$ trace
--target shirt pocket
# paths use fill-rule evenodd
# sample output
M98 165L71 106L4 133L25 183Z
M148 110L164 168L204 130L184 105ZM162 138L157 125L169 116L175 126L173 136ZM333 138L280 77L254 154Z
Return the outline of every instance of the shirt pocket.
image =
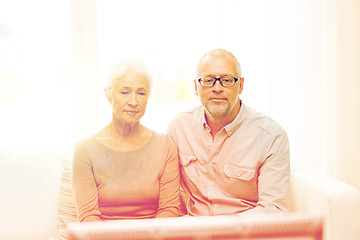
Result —
M198 158L192 155L190 155L179 153L180 158L181 172L182 176L184 179L186 183L190 183L196 186L198 185L199 181L199 162Z
M183 167L187 167L191 162L192 161L197 161L197 158L191 155L190 155L179 153L180 157L180 163Z
M255 174L255 170L238 166L236 165L229 164L225 164L224 167L224 172L226 176L230 178L235 179L246 181L250 181L254 178Z
M253 169L240 166L232 164L224 164L224 178L222 184L223 184L223 188L227 195L235 198L244 199L252 201L257 201L257 182L256 171Z

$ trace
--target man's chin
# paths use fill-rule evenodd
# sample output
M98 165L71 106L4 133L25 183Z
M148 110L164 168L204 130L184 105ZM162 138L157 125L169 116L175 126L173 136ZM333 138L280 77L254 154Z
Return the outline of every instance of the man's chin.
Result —
M211 106L207 106L207 110L209 113L210 114L214 117L220 117L226 115L228 108L228 106L213 106L209 105Z

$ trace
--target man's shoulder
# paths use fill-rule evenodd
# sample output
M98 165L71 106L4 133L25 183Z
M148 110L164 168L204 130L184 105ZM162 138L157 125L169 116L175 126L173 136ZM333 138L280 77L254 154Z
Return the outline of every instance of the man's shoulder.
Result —
M200 121L201 113L203 110L202 106L196 106L198 107L189 108L189 109L176 114L171 121L168 127L168 133L173 139L175 135L179 135L188 134L190 130L191 131L192 131L196 128Z
M285 130L282 127L276 120L262 112L256 110L250 107L247 107L247 120L248 124L253 126L266 132L269 134L277 134L275 135L282 134L286 134Z
M198 107L193 107L176 114L173 119L172 122L183 121L191 121L195 118L199 116L201 111L203 110L202 106L196 106Z

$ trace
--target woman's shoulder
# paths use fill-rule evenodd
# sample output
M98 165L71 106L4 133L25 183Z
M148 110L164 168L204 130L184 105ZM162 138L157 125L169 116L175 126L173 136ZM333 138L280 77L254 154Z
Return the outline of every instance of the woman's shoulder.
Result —
M94 148L94 147L96 143L95 135L91 135L76 142L75 147L75 151L86 151L88 149Z
M169 143L173 142L173 141L168 134L160 132L154 131L153 132L153 139L156 141L170 142Z
M164 148L173 150L177 150L176 144L175 143L169 135L165 133L153 131L152 143L155 145L160 146L161 146Z

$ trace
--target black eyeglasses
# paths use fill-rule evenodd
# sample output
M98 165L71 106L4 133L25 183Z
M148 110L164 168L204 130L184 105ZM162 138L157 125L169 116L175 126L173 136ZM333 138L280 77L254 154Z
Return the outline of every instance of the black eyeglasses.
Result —
M226 87L233 87L235 84L239 79L234 77L226 76L218 78L212 77L207 77L199 78L198 80L201 86L206 87L212 87L215 85L216 81L219 81L221 85L221 86Z

